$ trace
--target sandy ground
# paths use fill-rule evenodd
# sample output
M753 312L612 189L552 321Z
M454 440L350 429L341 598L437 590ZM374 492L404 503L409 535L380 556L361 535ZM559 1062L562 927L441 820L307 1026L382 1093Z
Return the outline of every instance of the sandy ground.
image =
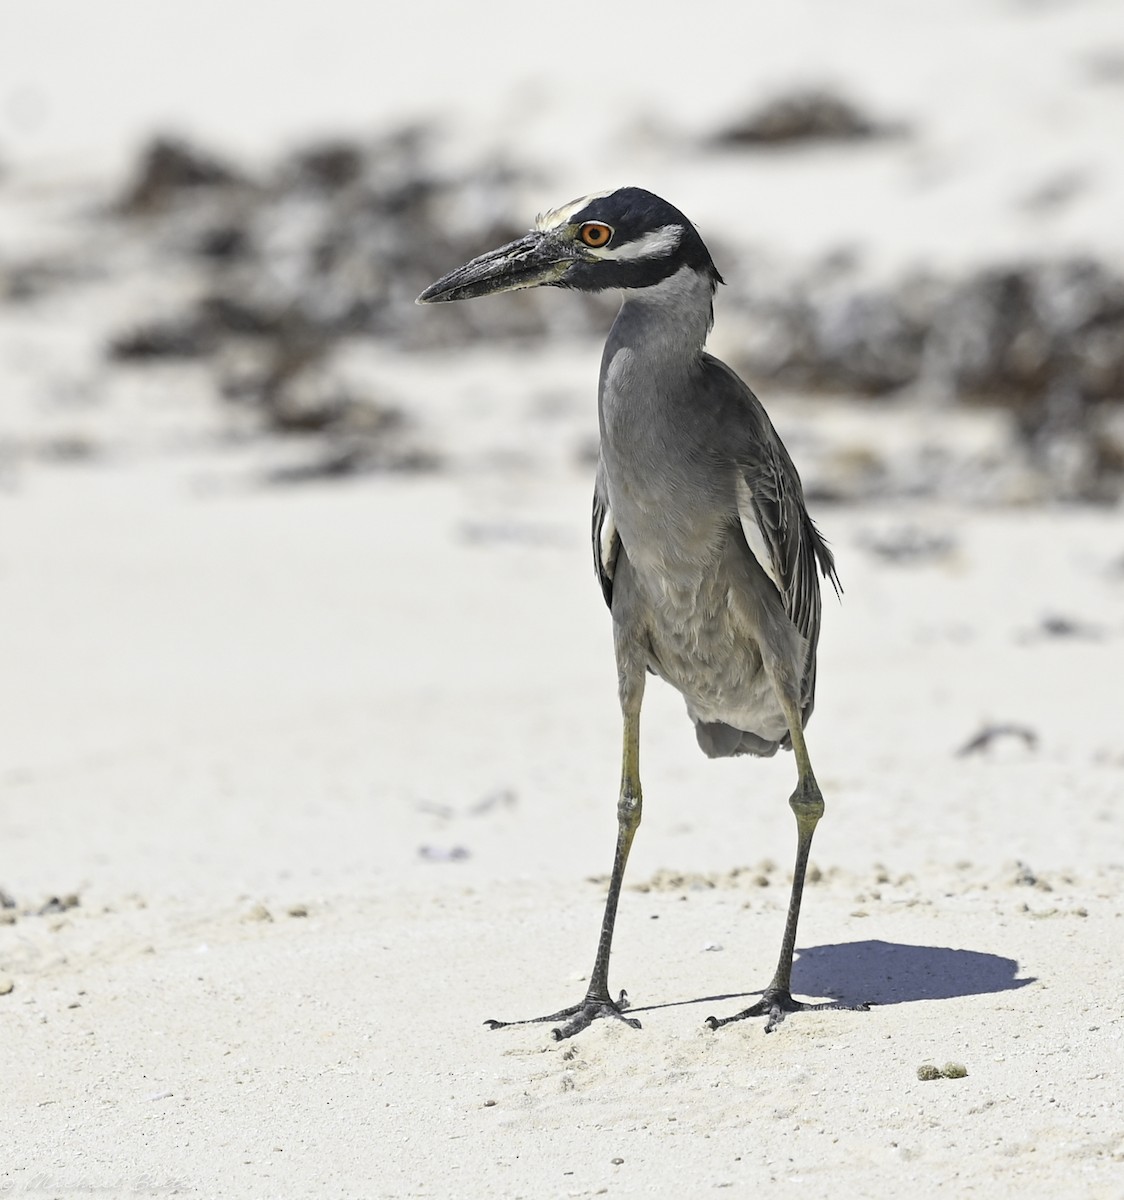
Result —
M653 684L645 721L646 813L623 902L612 976L629 990L644 1030L598 1024L573 1042L554 1044L543 1025L490 1033L484 1018L532 1016L578 999L591 958L613 835L618 734L608 625L586 558L587 481L578 471L472 473L283 490L199 488L213 461L39 470L4 500L0 534L0 769L4 886L18 904L0 934L5 1103L2 1184L16 1194L451 1196L689 1195L776 1182L808 1196L946 1194L1120 1196L1124 1187L1120 954L1124 756L1119 730L1124 608L1119 517L1095 512L822 511L848 593L827 610L812 747L829 805L813 854L822 877L807 893L794 986L804 995L875 1001L872 1011L807 1013L766 1038L758 1021L708 1033L703 1018L735 1011L769 976L779 939L793 834L786 802L793 760L706 762L674 695ZM954 549L923 565L892 564L864 547L904 526L954 534ZM1019 722L1038 734L1036 749L1007 737L979 756L954 754L987 720ZM962 1062L968 1077L920 1082L918 1066ZM1080 622L1077 636L1046 635L1044 616Z

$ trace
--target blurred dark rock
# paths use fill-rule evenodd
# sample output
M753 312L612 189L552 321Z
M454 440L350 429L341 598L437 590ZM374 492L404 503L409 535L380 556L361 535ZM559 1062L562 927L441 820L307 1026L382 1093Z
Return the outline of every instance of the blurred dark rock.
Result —
M363 176L366 164L365 150L360 144L346 141L328 141L297 152L288 165L290 176L296 185L302 184L327 191L333 191L355 183Z
M193 316L183 316L141 325L112 337L107 350L110 359L119 362L149 362L158 360L199 358L209 354L214 349L214 341L207 327Z
M985 725L958 748L955 753L959 757L966 757L988 751L995 742L1005 739L1014 739L1021 742L1029 751L1035 751L1038 746L1038 735L1031 727L1015 723L990 723ZM1029 879L1016 878L1015 883L1033 885L1036 881L1033 877Z
M1050 614L1041 618L1038 627L1020 636L1019 641L1024 644L1043 640L1064 639L1094 641L1102 640L1105 636L1104 629L1079 619L1060 614Z
M195 245L196 252L201 258L227 262L245 258L250 252L252 243L248 231L237 223L229 222L221 222L201 231L197 238Z
M879 122L867 116L852 101L821 88L809 88L780 95L768 100L713 138L716 145L742 147L772 147L827 141L857 141L901 134L905 127Z
M423 448L386 441L373 441L369 439L349 439L317 447L301 461L272 468L265 473L265 482L276 485L288 485L345 478L365 474L424 474L440 469L441 463L439 456Z
M0 261L0 302L18 304L34 302L63 288L85 280L89 277L90 272L83 264L60 257L35 257L20 261L6 262Z
M883 531L867 533L860 538L860 544L869 552L883 561L897 565L919 565L945 560L953 553L956 547L956 539L948 532L921 528L915 525L905 525Z
M229 167L217 158L179 139L168 137L156 137L144 150L134 172L134 176L120 202L121 211L134 215L154 212L166 207L183 193L231 185L240 181L240 177Z
M302 442L308 449L295 460L266 471L266 482L281 484L308 482L376 472L427 472L440 467L440 457L419 444L411 423L402 409L374 398L336 374L331 365L331 340L310 328L290 325L282 338L265 343L265 354L225 361L220 386L222 394L232 402L252 406L259 415L264 429Z
M194 319L206 326L215 337L282 339L299 323L298 319L289 315L283 307L264 297L237 296L221 292L212 292L204 295L198 302L194 311Z

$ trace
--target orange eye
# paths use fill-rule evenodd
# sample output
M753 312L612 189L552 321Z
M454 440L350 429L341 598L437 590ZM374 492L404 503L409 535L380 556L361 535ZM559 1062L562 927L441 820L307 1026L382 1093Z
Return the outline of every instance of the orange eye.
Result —
M582 242L589 247L598 248L607 245L613 235L612 228L602 223L596 222L589 222L582 225L579 232L579 236Z

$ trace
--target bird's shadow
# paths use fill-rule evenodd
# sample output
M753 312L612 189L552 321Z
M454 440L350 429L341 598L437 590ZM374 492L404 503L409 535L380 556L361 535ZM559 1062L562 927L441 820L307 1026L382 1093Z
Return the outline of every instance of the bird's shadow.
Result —
M794 994L827 998L853 1004L868 1003L882 1006L924 1000L946 999L1016 990L1035 982L1035 977L1018 978L1018 961L983 951L897 943L873 940L815 946L798 950L792 976ZM739 993L652 1005L651 1009L680 1005L740 999L756 993Z
M1015 990L1035 982L1035 977L1019 978L1019 963L1014 959L975 950L888 942L874 939L856 942L815 946L800 950L793 971L794 988L805 994L829 996L835 999L854 999L884 1005L924 1000L946 999Z

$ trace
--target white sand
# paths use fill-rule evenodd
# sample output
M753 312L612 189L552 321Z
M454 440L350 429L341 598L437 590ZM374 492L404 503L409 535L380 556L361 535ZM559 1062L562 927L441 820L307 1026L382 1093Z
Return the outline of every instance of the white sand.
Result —
M803 1014L766 1038L758 1021L709 1034L702 1019L736 1010L768 978L779 938L792 831L786 804L792 760L705 762L673 695L654 684L645 714L647 810L632 865L622 911L612 977L631 991L644 1031L600 1024L558 1046L542 1026L489 1033L483 1018L530 1016L578 999L591 956L613 833L617 727L608 628L585 556L586 481L561 470L519 488L526 499L505 541L465 541L463 528L492 529L501 490L470 475L291 491L197 495L175 471L123 467L40 473L4 506L0 552L3 884L28 908L76 890L80 907L0 927L6 1107L3 1182L18 1194L139 1193L172 1184L185 1195L689 1195L780 1180L811 1196L925 1193L1119 1196L1124 1166L1120 989L1122 580L1105 572L1122 547L1117 519L1094 513L973 515L935 510L894 515L957 533L959 549L945 563L887 566L858 545L888 518L831 509L820 515L838 550L848 597L828 607L812 745L829 803L813 854L826 877L808 890L795 978L798 991L885 1002L868 1013ZM952 755L985 718L1023 722L1041 737L1036 753L1009 741L976 758ZM1103 640L1023 640L1053 611L1098 625ZM968 1078L919 1082L918 1065L962 1061ZM728 871L771 858L767 887ZM1051 889L1014 883L1019 858ZM420 847L469 853L464 861L426 861Z

